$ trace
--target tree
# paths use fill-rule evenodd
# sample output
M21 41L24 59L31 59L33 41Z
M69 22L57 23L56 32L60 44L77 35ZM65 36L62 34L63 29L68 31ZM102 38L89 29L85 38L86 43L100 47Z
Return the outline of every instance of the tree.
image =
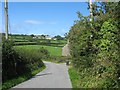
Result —
M65 33L64 35L67 40L68 37L68 33Z
M29 35L32 37L34 37L34 34Z
M62 39L64 38L59 35L58 35L53 38L57 38L57 40L64 40Z

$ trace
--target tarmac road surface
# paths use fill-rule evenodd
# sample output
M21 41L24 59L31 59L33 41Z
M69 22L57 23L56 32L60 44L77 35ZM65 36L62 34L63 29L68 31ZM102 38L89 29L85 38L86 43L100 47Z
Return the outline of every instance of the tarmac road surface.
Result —
M36 75L32 78L14 87L13 86L13 90L15 88L72 88L71 82L69 77L67 65L66 67L65 63L63 64L58 64L50 62L48 62L44 61L45 65L46 65L46 69Z

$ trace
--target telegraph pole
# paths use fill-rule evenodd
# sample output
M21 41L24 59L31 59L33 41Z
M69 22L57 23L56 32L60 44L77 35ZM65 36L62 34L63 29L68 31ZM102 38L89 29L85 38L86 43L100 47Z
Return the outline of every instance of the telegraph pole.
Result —
M92 4L92 0L89 0L90 10L90 19L91 17L90 21L92 21L93 17L93 9Z
M5 16L5 26L6 36L6 40L8 40L8 0L5 0L4 6Z

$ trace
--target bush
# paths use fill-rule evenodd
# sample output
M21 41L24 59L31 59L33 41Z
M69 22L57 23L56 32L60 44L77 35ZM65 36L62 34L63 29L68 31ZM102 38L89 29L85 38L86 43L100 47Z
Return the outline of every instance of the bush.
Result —
M50 52L48 52L48 50L42 47L42 49L41 47L38 51L39 55L40 53L42 57L42 59L46 59L50 57Z
M13 51L12 45L13 45L12 41L5 40L4 42L3 40L2 49L2 70L3 68L2 75L3 77L2 78L4 83L5 80L13 78L15 75L16 77L16 74L15 63L18 58L18 56L14 50Z
M2 75L3 73L2 77L3 76L2 80L3 78L3 83L7 80L14 78L21 75L28 74L29 72L29 76L33 70L40 68L45 65L43 63L41 60L43 57L45 53L46 55L47 50L44 54L43 51L43 50L46 51L43 49L39 49L38 51L34 50L25 49L27 50L22 49L18 49L14 50L13 47L13 43L10 41L3 41L2 50L2 65L3 71Z
M118 65L120 62L119 60L120 56L119 58L119 53L118 49L119 51L118 43L119 39L118 41L118 28L117 28L112 20L107 20L109 21L104 22L99 33L100 39L99 37L100 44L98 45L99 51L98 55L97 53L97 58L96 62L103 67L105 68L101 70L103 71L102 72L98 74L101 74L101 78L102 76L105 80L104 85L106 87L112 87L116 86L117 88L118 84L118 77L117 79L118 75L118 69L119 69ZM100 67L99 68L100 70Z
M86 23L88 25L87 27L83 26L80 25L85 23L83 22L82 21L80 22L79 22L72 27L69 34L69 39L70 43L71 53L73 60L72 59L73 64L76 68L80 68L83 69L89 67L93 66L92 65L93 58L90 57L93 57L94 53L96 53L96 47L95 49L93 45L92 47L92 41L93 41L92 37L93 33L91 29L90 24L88 24Z
M19 48L15 49L17 53L18 53L20 58L21 58L20 61L19 60L17 65L21 66L17 69L19 70L19 68L22 72L23 70L24 69L21 69L27 67L25 68L27 69L23 71L27 71L29 72L29 69L31 71L38 68L43 66L43 64L41 60L44 58L48 57L48 53L47 50L43 49L45 48L41 48L37 50L32 49L34 50L26 49ZM25 64L27 65L24 65ZM23 64L23 67L22 66Z
M119 83L118 77L120 77L120 60L119 52L120 54L119 43L119 30L116 25L115 21L111 19L108 20L103 23L100 30L96 31L93 29L90 23L87 23L90 21L86 21L86 18L83 18L83 20L77 22L71 29L69 33L69 37L71 53L73 66L78 69L81 79L79 82L80 87L83 88L113 88L118 88L120 84Z

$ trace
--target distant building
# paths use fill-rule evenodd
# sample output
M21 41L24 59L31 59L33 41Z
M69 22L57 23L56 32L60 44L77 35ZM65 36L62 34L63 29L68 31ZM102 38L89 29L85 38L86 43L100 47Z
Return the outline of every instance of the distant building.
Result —
M36 39L38 37L34 36L33 39Z
M57 40L57 38L52 38L53 40Z
M52 40L50 39L54 38L48 35L36 35L32 38L34 39L38 38L39 39L47 39Z
M46 38L40 35L35 35L33 38L33 39L37 39L35 38L40 39L44 39Z
M47 35L46 34L45 39L47 39L51 40L53 38L51 36Z
M44 39L46 38L41 35L37 35L37 38L40 39Z

